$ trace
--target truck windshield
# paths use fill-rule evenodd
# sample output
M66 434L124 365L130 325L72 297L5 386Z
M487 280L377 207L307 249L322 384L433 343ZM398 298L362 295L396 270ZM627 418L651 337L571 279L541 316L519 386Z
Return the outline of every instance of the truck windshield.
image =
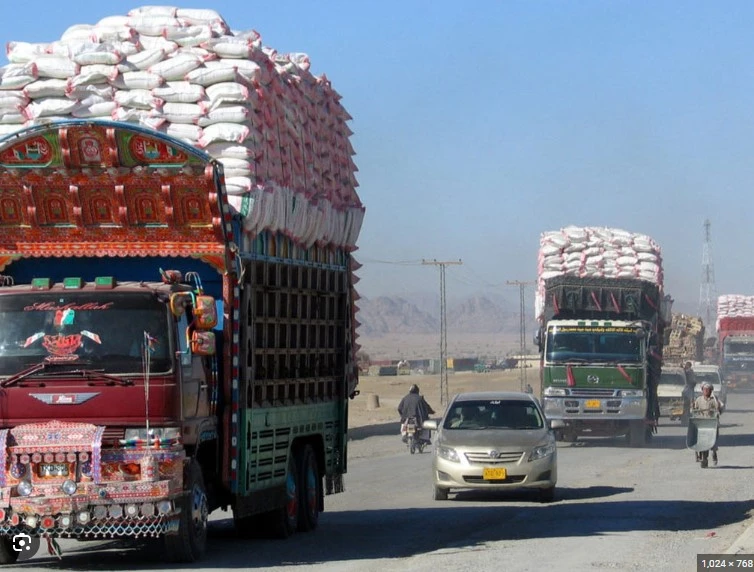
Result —
M555 327L547 331L545 358L548 362L588 361L621 362L639 362L643 359L642 338L638 336L635 330L625 329L618 331L612 331L608 328L591 328L600 331L590 332L589 328L577 327Z
M754 338L750 341L725 341L724 348L725 353L729 355L750 355L754 356Z
M58 293L8 294L0 297L0 376L12 375L34 364L44 362L86 364L86 368L111 373L139 373L143 371L145 361L149 361L149 371L155 373L171 370L169 329L170 317L166 306L148 292L113 292L79 291Z

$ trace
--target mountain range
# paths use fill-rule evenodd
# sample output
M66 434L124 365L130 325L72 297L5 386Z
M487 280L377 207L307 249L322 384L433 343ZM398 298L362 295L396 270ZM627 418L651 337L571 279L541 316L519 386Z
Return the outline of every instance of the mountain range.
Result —
M377 337L388 334L426 334L438 332L440 327L440 306L439 297L426 294L416 294L405 296L380 296L372 298L360 298L357 303L359 309L356 318L360 323L359 330L360 335ZM447 332L470 333L498 333L517 332L520 324L518 303L513 307L505 298L479 294L447 302L446 307Z

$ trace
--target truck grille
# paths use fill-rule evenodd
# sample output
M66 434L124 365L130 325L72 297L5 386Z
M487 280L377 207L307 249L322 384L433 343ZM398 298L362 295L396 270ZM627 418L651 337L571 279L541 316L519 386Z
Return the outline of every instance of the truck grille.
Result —
M603 397L601 398L613 397L616 391L612 389L602 389L580 388L575 388L570 390L570 396L575 397Z

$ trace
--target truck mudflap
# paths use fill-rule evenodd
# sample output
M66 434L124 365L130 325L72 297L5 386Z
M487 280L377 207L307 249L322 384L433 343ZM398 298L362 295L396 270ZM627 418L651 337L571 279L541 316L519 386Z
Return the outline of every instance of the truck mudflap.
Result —
M0 472L0 535L11 535L22 533L43 537L106 538L158 536L177 532L180 512L178 500L183 496L183 470L186 456L183 448L177 443L156 444L143 448L140 443L128 443L122 448L102 450L102 435L105 428L87 424L53 422L23 425L11 429L0 430L0 465L7 469Z

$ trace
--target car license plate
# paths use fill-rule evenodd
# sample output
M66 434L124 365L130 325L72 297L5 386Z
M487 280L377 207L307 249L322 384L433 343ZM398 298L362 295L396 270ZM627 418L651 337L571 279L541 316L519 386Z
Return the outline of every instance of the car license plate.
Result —
M69 470L68 464L64 463L43 463L39 465L38 473L42 477L61 477L68 476Z
M507 472L505 468L483 468L483 480L502 480L507 478Z
M599 400L586 400L585 402L585 406L586 408L595 409L599 409L601 405L601 401Z

